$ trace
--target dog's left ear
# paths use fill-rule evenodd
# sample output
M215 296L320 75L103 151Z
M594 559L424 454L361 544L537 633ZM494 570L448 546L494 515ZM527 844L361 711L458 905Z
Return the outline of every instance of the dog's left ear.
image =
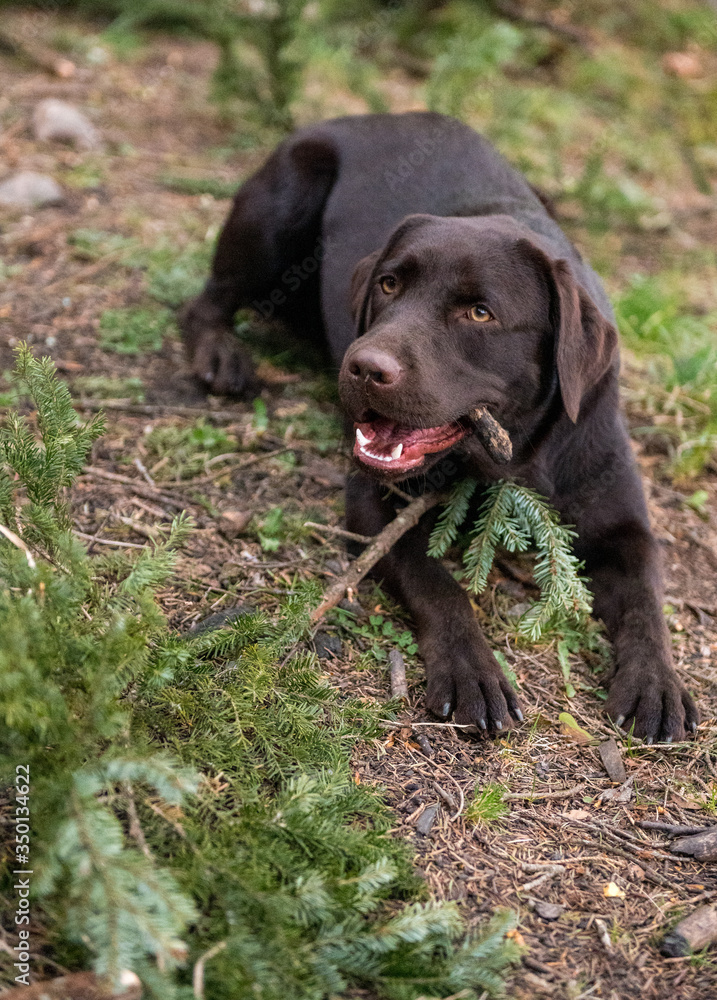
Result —
M366 330L369 324L368 308L369 304L369 293L371 281L376 263L381 255L381 251L377 250L362 259L357 265L352 275L350 291L351 312L356 325L356 335L361 336Z
M528 240L523 240L531 255L541 263L553 288L556 314L554 321L556 339L555 356L562 399L566 412L573 422L577 421L582 401L586 393L601 380L612 364L618 348L618 334L616 328L600 311L591 297L577 281L567 260L550 258L543 250Z

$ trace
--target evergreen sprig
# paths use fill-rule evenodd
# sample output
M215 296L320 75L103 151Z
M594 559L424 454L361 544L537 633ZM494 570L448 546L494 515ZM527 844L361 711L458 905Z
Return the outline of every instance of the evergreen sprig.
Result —
M420 997L496 995L516 949L504 936L512 917L502 917L484 935L468 933L454 904L409 902L421 887L410 866L407 848L389 835L391 818L377 793L352 781L351 752L358 739L379 736L378 709L337 696L319 670L315 655L297 647L318 596L315 583L301 587L271 620L264 612L247 613L223 628L182 637L170 631L155 598L191 525L182 515L142 552L90 555L70 531L70 511L63 494L81 466L99 423L79 424L48 360L36 361L23 349L16 374L38 414L39 441L16 413L1 434L5 458L4 503L0 515L15 538L0 537L0 782L11 784L16 764L29 766L31 774L33 891L36 947L65 967L89 964L113 977L124 967L137 971L151 996L191 1000L191 965L221 943L204 970L206 1000L232 1000L260 995L267 1000L320 1000L358 987L387 1000L416 1000ZM12 896L14 845L0 859L0 899ZM0 954L0 983L13 983L12 957ZM45 512L40 535L32 505Z
M566 619L581 626L592 610L591 596L580 573L581 565L572 551L572 541L576 536L574 530L560 523L560 514L535 491L510 482L501 481L488 487L471 533L471 540L464 554L468 589L477 594L484 591L497 548L501 546L511 552L524 552L534 545L538 554L534 569L535 580L541 592L540 600L519 620L519 631L536 642L547 628L553 628ZM467 478L456 485L432 533L428 550L430 555L441 557L457 537L459 529L467 516L469 502L477 486L476 480Z
M16 412L10 414L7 427L0 431L0 520L11 530L23 533L29 542L39 544L49 551L55 550L60 542L59 535L67 531L70 525L69 508L65 499L65 491L81 471L93 442L104 431L104 419L100 413L80 426L66 385L54 377L54 366L50 358L35 359L26 344L20 344L16 350L14 381L19 391L29 395L35 408L40 440L36 439L27 418Z

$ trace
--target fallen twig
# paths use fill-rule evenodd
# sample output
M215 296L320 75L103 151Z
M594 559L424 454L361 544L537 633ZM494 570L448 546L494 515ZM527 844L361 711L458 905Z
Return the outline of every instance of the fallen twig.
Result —
M126 548L143 549L147 546L129 542L125 542L117 540L108 539L104 539L97 536L85 533L78 530L73 530L74 535L84 540L103 545Z
M606 923L602 919L595 917L595 925L600 942L608 953L612 953L612 944Z
M391 694L393 699L399 699L407 703L409 697L404 658L398 649L391 649L388 656L390 671ZM455 805L451 808L455 809Z
M312 613L310 619L312 624L317 623L327 611L336 606L348 591L356 588L361 580L365 577L379 560L388 553L394 544L409 530L417 524L423 514L445 498L442 493L423 494L399 511L394 519L377 535L373 539L371 543L351 565L348 571L328 588L321 603Z
M103 479L130 486L134 493L147 499L164 502L162 503L180 510L184 509L187 504L191 504L195 502L186 498L169 497L157 488L151 487L147 484L131 477L111 472L101 468L87 465L84 470L84 476L78 477L78 481L86 477Z
M571 797L576 794L584 790L584 785L578 785L567 789L550 792L508 793L504 795L504 801L520 801L557 800Z
M544 869L538 877L520 886L520 891L530 891L536 888L540 885L558 875L564 874L566 871L565 865L554 864Z
M174 416L187 417L191 419L204 418L217 423L230 423L238 420L244 414L239 410L231 411L158 404L140 404L134 403L129 399L111 399L99 401L83 399L74 403L78 408L91 411L110 410L125 412L131 415L146 416Z
M18 33L11 32L5 25L0 33L0 50L9 54L29 65L38 67L63 79L68 79L74 75L76 67L72 61Z
M689 836L705 832L710 828L703 826L693 826L667 823L662 821L643 820L637 821L636 825L642 829L664 833L667 837L672 837Z
M352 532L342 528L310 521L306 521L303 527L308 527L334 535L363 544L370 544L373 540L373 536L367 536Z
M432 786L435 791L453 813L457 810L457 804L452 795L437 782L433 780Z

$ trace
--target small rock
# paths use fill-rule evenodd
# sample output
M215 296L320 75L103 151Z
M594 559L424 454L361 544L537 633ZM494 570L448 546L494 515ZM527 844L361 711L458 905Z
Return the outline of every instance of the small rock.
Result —
M335 575L340 575L344 572L344 568L338 560L332 559L328 559L324 564L324 568Z
M101 148L101 140L97 130L84 113L70 104L53 98L49 98L40 102L35 109L33 117L33 130L36 139L40 141L58 140L72 143L77 149L94 150Z
M691 836L674 840L670 847L671 851L690 855L696 860L702 862L714 862L717 858L717 826L713 826L704 832Z
M353 614L359 619L367 617L366 612L360 603L356 601L352 601L346 598L339 602L338 607Z
M660 949L662 954L669 957L681 957L699 952L717 940L717 909L713 906L702 906L693 912L674 927L666 936L663 941Z
M238 605L233 608L226 609L217 612L211 615L197 623L190 629L190 634L195 636L203 633L221 628L231 623L242 616L254 613L255 609L247 605Z
M435 803L426 807L419 817L416 823L416 831L423 836L429 835L439 809L439 804Z
M340 656L342 652L342 643L338 636L329 634L324 632L318 632L315 637L313 645L317 656L321 659L329 659Z
M604 767L610 779L617 784L621 784L626 781L627 776L623 761L615 740L611 738L599 745L598 752Z
M243 511L229 510L221 513L218 527L219 531L227 540L231 541L238 537L247 527L253 516L251 512Z
M562 914L565 908L562 905L544 901L535 901L535 912L543 919L549 921L556 921Z
M57 182L51 177L31 171L22 171L7 178L0 185L0 205L25 209L31 209L47 205L60 204L64 199L64 192Z

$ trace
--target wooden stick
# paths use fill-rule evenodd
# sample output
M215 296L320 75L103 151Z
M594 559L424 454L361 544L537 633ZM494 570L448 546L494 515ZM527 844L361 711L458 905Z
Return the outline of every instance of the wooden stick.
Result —
M637 821L636 825L641 828L646 830L650 830L663 833L667 836L672 837L689 836L702 833L707 831L708 827L702 826L694 826L674 824L660 821L642 820L644 821Z
M485 448L492 460L498 464L504 464L510 461L512 457L512 444L508 432L497 422L483 404L470 411L469 416L475 427L475 433Z
M160 501L166 505L182 510L188 505L196 504L196 501L184 497L180 499L176 497L171 497L135 478L111 472L98 467L90 466L85 466L84 475L77 478L82 480L86 477L103 479L113 482L130 486L133 492L140 496L156 501Z
M374 536L373 541L351 565L348 571L328 588L321 603L312 613L310 619L312 624L317 623L326 612L337 605L349 589L355 589L361 581L381 558L387 554L395 543L409 530L416 525L424 513L440 502L446 501L442 493L423 494L400 511L397 515L378 535Z
M364 544L370 544L373 540L373 536L367 536L348 531L339 527L319 523L311 521L305 521L303 527L308 527L334 535Z
M398 649L391 649L388 655L390 670L390 674L391 692L392 698L401 700L407 703L409 696L406 675L405 662L403 657ZM455 805L451 808L455 810Z

